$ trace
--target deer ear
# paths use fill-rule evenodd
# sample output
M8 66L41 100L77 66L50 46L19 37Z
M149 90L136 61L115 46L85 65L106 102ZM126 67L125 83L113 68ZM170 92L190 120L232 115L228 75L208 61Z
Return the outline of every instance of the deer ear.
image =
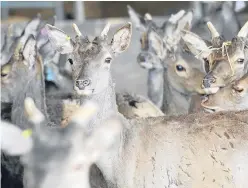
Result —
M32 140L27 133L28 130L24 131L23 131L18 127L10 123L3 121L2 120L0 124L1 126L1 132L2 136L1 141L1 149L9 155L13 156L26 154L27 153L31 150L32 146Z
M123 52L128 48L131 41L132 31L132 25L133 24L129 23L122 27L115 33L110 45L111 45L112 50L114 54L118 54Z
M69 36L66 33L59 29L51 25L47 24L46 24L45 28L46 28L48 38L52 45L59 53L64 54L71 53L73 50L73 42Z
M146 29L146 23L143 17L142 17L137 13L135 11L130 5L127 5L128 13L131 20L134 24L137 30L142 31L140 32L144 32Z
M165 50L163 44L163 40L155 31L151 31L149 34L148 38L149 40L149 44L154 50L160 59L163 59L164 57Z
M29 21L24 30L25 30L25 34L24 32L25 36L27 34L31 34L35 35L37 33L35 33L41 23L41 16L40 14L36 14L38 15L30 21Z
M210 55L211 51L208 47L204 40L202 39L197 35L191 32L183 30L182 32L181 30L182 36L182 38L185 43L192 54L196 56L196 58L202 59L206 58Z
M178 21L178 24L177 29L180 30L184 29L189 30L191 29L191 23L193 18L193 14L191 11L189 12L184 16L183 17L183 18Z
M37 51L36 48L36 41L33 35L32 36L31 34L27 40L23 49L23 55L24 59L28 62L29 66L33 66L35 64L36 60Z

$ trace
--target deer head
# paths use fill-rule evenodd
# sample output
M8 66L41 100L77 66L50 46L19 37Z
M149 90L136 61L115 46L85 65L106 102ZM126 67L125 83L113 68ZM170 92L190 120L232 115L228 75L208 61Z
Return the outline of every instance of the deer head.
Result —
M30 121L33 125L33 128L23 131L17 129L19 128L8 127L8 129L4 129L8 137L16 136L15 141L4 138L4 150L11 155L21 155L21 161L24 165L24 185L28 188L43 188L48 187L61 188L68 188L72 186L77 188L82 187L89 188L89 172L90 166L104 154L104 152L108 151L117 139L121 129L121 124L114 118L108 120L91 134L88 134L86 126L87 124L96 113L98 108L94 103L86 102L85 105L75 112L72 116L69 125L64 128L58 127L48 127L48 121L35 105L33 99L29 98L25 98L25 111Z
M157 32L159 35L163 36L164 30L164 25L160 27L153 21L152 16L148 13L146 13L143 17L136 12L135 11L129 4L127 7L129 16L135 27L141 34L140 42L141 44L141 53L138 55L137 60L141 67L148 69L156 68L158 69L162 69L163 67L161 62L157 56L153 52L151 48L150 47L150 42L148 38L148 33L153 30Z
M56 50L62 54L68 54L69 56L68 62L70 62L72 69L72 74L74 85L74 89L78 95L90 95L99 93L104 90L108 87L111 79L110 71L110 67L113 59L119 54L125 51L128 47L130 43L131 39L131 35L132 31L130 22L119 29L114 35L110 43L108 43L107 39L107 35L109 28L108 23L103 30L100 36L95 38L91 43L87 36L82 35L78 28L74 23L73 27L77 35L74 41L66 34L62 31L50 25L46 26L48 34L49 40Z
M40 75L42 74L42 63L40 58L37 53L36 42L36 41L33 35L30 35L23 47L18 45L15 51L15 52L10 59L8 63L1 67L1 102L12 102L13 98L18 93L22 93L25 86L30 82L35 79L40 79Z
M150 50L146 52L140 53L139 57L144 56L144 61L140 57L138 61L141 66L151 69L154 68L166 68L168 83L176 90L185 94L189 94L196 93L205 94L206 91L202 89L201 85L202 83L202 79L204 78L204 74L201 70L201 63L196 59L184 53L183 56L178 53L176 54L174 59L170 58L165 58L167 49L166 50L166 45L163 41L163 37L159 35L155 30L151 30L147 35ZM154 66L155 64L149 65L154 61L158 62L158 61L163 63L162 67ZM145 55L142 54L147 54Z
M223 88L222 88L216 93L205 98L201 103L202 107L209 112L227 111L230 110L243 110L248 108L248 74L246 74L239 80L235 81L232 83Z
M1 50L1 65L3 65L7 63L11 57L15 50L18 45L23 46L26 42L26 41L31 34L35 36L36 36L37 32L37 30L41 22L41 16L39 13L36 17L28 22L21 34L15 37L10 37L13 36L15 32L13 28L13 27L10 26L7 33L5 43L2 49Z
M141 51L137 58L137 60L141 67L148 69L160 69L167 68L168 62L172 62L179 58L179 43L181 38L180 33L181 29L190 29L191 25L192 17L192 12L185 13L185 11L181 10L176 14L171 16L169 20L161 27L163 28L158 29L151 27L144 32L141 38ZM163 30L162 35L161 30Z
M205 62L205 69L207 73L203 81L203 87L212 89L216 92L219 90L215 88L223 87L227 84L233 81L241 78L247 71L248 62L247 59L247 32L248 22L242 27L237 36L230 41L225 42L223 38L219 34L213 25L208 21L208 27L212 35L212 39L211 42L205 41L195 34L188 31L182 31L184 40L189 50L198 58Z

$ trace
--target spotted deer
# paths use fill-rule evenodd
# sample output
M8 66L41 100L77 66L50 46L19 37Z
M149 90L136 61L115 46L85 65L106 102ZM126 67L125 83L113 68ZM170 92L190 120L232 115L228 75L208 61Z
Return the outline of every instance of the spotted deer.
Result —
M115 143L112 151L107 152L105 156L98 159L95 163L103 173L109 187L124 187L128 188L141 187L211 187L216 188L220 186L227 187L246 187L248 184L246 175L248 170L247 152L248 146L248 129L247 125L248 121L247 111L227 112L223 113L207 114L202 113L176 116L133 119L129 120L125 118L117 111L114 87L110 70L111 65L115 56L127 49L131 39L131 24L129 23L118 29L108 44L107 36L108 26L102 31L102 34L91 41L84 35L76 36L75 39L70 38L65 32L53 26L47 25L49 39L56 49L63 54L68 54L72 62L74 89L80 100L79 104L84 104L86 100L94 101L99 104L100 108L99 112L87 126L90 132L101 126L101 122L111 117L116 116L123 124L121 132L117 137L119 138Z
M195 94L204 94L207 92L201 88L201 83L204 77L203 65L200 61L182 51L179 44L181 36L180 35L180 30L185 28L189 29L191 24L192 16L192 12L185 13L185 11L181 10L176 14L171 16L169 20L160 28L152 26L156 24L150 19L149 21L153 23L149 25L142 22L141 16L134 12L134 10L128 7L130 16L133 21L140 28L147 28L142 30L143 33L141 39L141 51L137 58L137 60L141 67L148 69L148 95L151 100L160 107L165 114L181 114L188 113L189 105L190 107L191 96Z
M189 51L205 63L205 69L207 73L203 81L203 88L217 92L219 88L223 87L229 83L236 80L240 79L248 70L247 51L247 34L248 22L246 22L239 32L237 36L230 41L225 41L220 35L210 21L207 24L212 36L211 42L203 40L202 38L195 34L191 32L187 31L182 31L183 35L182 38L187 46Z
M34 100L30 98L25 99L24 109L30 122L33 124L33 128L24 131L13 125L6 124L1 125L7 136L15 136L16 140L11 140L4 136L2 140L3 148L9 155L21 155L21 161L24 165L24 188L41 188L50 187L59 188L71 186L77 188L81 187L90 188L90 168L92 164L100 158L104 157L105 153L109 151L117 139L121 128L121 123L115 119L110 119L103 124L91 134L87 134L87 124L90 120L97 110L97 106L93 103L86 103L72 115L69 125L64 128L59 127L53 128L47 126L48 121L41 111L35 106ZM77 143L84 143L80 145Z

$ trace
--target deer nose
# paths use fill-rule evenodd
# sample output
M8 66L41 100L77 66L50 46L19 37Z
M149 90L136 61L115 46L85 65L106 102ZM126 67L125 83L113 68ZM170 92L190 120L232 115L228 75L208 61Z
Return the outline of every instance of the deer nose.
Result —
M209 88L212 86L210 85L216 82L216 81L215 77L212 75L209 74L205 76L203 80L203 87L205 88Z
M78 89L82 90L86 87L90 85L90 83L91 83L89 79L84 79L86 80L76 80L76 83L75 84Z

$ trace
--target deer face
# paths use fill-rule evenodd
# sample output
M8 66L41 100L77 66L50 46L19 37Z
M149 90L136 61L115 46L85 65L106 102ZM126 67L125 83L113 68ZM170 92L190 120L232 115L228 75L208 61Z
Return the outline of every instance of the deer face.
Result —
M198 60L185 53L181 55L177 52L174 59L168 58L166 61L164 60L162 68L166 68L167 76L170 85L175 89L180 92L188 95L194 93L205 94L206 91L202 89L201 85L204 77L204 72L201 71L201 69L202 63ZM163 42L162 38L154 31L150 31L148 37L150 40L150 47L153 51L154 55L154 57L159 58L159 62L163 62L164 53L166 50L166 46Z
M222 50L218 50L212 53L208 58L206 63L210 64L213 66L208 65L206 66L210 67L210 70L205 77L203 81L203 85L205 88L218 87L223 87L227 84L235 80L239 79L246 73L247 69L248 61L247 57L248 58L245 54L246 48L245 50L246 43L245 39L241 38L234 38L229 46L224 46L220 48L224 48ZM223 50L225 51L227 52L223 52Z
M137 58L138 65L139 63L142 68L149 69L163 69L164 67L163 61L169 61L173 58L175 58L179 44L180 38L181 40L180 31L182 29L189 29L191 24L192 18L192 12L185 13L184 9L180 11L176 14L171 16L169 20L164 23L161 27L158 27L152 19L151 15L147 13L142 17L137 13L128 5L128 11L130 18L135 25L137 30L141 31L141 37L140 41L141 45L141 51Z
M75 42L69 38L64 32L47 24L47 28L49 39L52 44L60 53L70 55L68 60L72 67L72 73L74 84L74 89L78 95L90 95L98 93L102 91L108 87L111 77L110 72L110 68L112 61L117 54L121 53L127 49L129 45L131 38L131 24L127 24L118 30L115 34L110 44L107 43L107 33L110 27L107 25L102 32L100 37L96 37L91 43L87 37L83 37L76 26L74 24L74 27L78 34Z
M248 108L248 75L246 74L247 75L243 76L240 80L236 81L229 85L225 87L220 89L216 94L210 95L204 100L203 100L201 105L205 108L204 109L210 112L224 111L233 110L243 110Z
M203 87L211 89L217 91L216 88L224 87L224 86L233 81L241 78L247 71L248 62L247 59L247 52L246 48L247 44L247 31L248 23L246 23L240 31L237 37L233 38L231 42L224 42L223 38L220 36L212 24L208 21L208 25L210 32L211 30L212 36L211 47L203 40L198 36L194 34L189 32L185 32L183 38L191 52L195 55L200 59L202 59L205 63L205 69L207 73L203 81Z
M138 64L140 64L140 66L146 69L163 69L163 60L165 56L165 47L162 39L157 32L153 30L149 30L148 33L144 32L141 39L141 51L138 56L137 59Z
M11 58L8 63L2 66L1 69L1 94L2 92L1 98L1 102L11 102L16 93L23 92L24 87L31 81L39 77L37 73L41 73L41 61L37 55L36 42L33 36L31 35L28 39L23 49L20 47L17 48L15 53ZM38 61L39 65L36 65Z

